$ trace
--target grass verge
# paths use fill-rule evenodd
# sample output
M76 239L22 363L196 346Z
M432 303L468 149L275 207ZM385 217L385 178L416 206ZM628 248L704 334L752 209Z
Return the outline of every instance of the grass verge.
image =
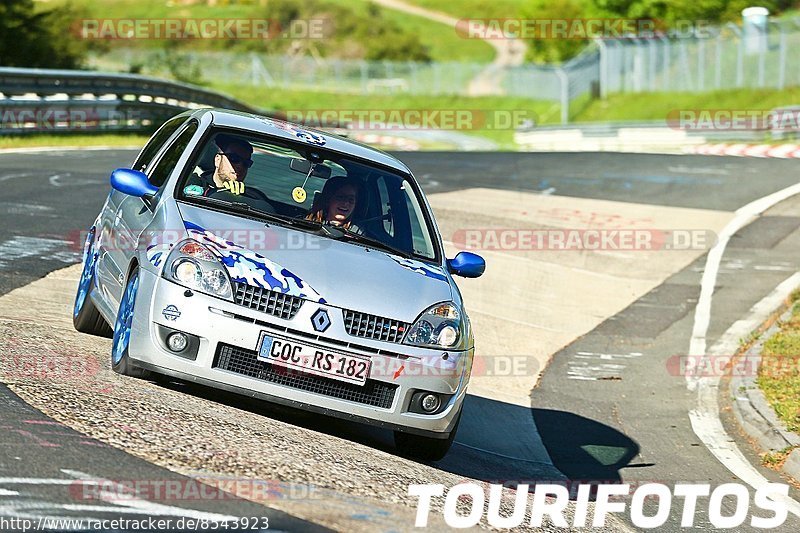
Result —
M501 149L515 150L513 127L502 125L502 118L507 117L509 112L520 112L527 116L558 118L558 105L552 102L513 97L491 96L484 97L434 96L401 94L389 95L365 95L296 90L292 91L278 91L268 88L217 84L213 88L257 107L279 111L314 112L329 110L347 111L352 110L382 110L386 111L401 110L465 110L474 111L475 121L465 123L466 127L455 129L459 133L481 136L496 142Z
M77 146L81 147L100 146L108 146L121 147L134 146L139 147L143 146L149 137L148 135L128 134L74 134L64 133L62 134L46 134L10 135L0 137L0 149L38 147L56 147Z
M794 104L800 101L800 87L790 87L782 90L770 89L746 89L724 90L701 93L623 93L610 95L607 100L592 100L572 116L575 122L623 121L631 120L666 121L669 113L679 110L705 109L710 110L768 110L778 107Z
M779 324L779 331L765 342L762 352L762 361L757 379L757 383L779 418L790 431L800 434L800 290L795 290L791 297L792 303L792 311L789 319Z

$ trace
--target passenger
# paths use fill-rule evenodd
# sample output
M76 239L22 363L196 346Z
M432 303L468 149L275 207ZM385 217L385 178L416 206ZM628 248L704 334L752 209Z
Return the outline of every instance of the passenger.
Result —
M352 216L362 196L360 182L354 179L343 176L337 176L327 180L323 188L320 196L316 198L306 219L333 225L352 232L361 233L361 229L353 223Z
M208 196L216 192L224 191L237 195L244 194L245 188L244 181L247 175L248 170L253 164L252 156L253 148L246 140L222 134L216 136L215 140L218 150L214 157L215 168L204 172L198 176L194 175L188 181L184 193L189 194Z

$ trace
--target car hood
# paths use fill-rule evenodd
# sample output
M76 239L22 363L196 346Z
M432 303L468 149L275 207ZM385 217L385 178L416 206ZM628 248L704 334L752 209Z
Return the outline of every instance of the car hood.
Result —
M180 204L179 209L189 236L212 246L233 280L271 289L333 306L405 321L412 322L430 305L453 299L449 279L441 267L414 260L405 259L382 251L318 236L273 224L222 213L187 204Z

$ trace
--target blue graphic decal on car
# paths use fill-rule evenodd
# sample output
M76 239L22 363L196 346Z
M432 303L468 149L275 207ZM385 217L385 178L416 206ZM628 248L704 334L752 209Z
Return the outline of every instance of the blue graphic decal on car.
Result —
M430 278L437 279L443 281L447 281L446 275L440 269L415 260L400 258L387 254L388 258L389 257L401 266L407 269Z
M320 294L299 277L287 269L277 264L265 257L244 248L230 241L227 241L191 222L185 222L185 226L190 237L202 242L209 244L213 253L217 254L232 280L321 303L326 303Z

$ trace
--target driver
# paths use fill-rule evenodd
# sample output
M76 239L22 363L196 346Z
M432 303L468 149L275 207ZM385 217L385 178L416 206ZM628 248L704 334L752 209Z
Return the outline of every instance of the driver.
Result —
M208 170L199 175L193 175L189 178L185 192L189 193L191 189L197 193L202 189L202 196L209 196L213 193L223 191L238 195L244 194L245 190L244 182L249 168L253 165L252 155L253 147L246 141L236 137L221 134L216 136L215 141L218 150L214 157L215 169Z

